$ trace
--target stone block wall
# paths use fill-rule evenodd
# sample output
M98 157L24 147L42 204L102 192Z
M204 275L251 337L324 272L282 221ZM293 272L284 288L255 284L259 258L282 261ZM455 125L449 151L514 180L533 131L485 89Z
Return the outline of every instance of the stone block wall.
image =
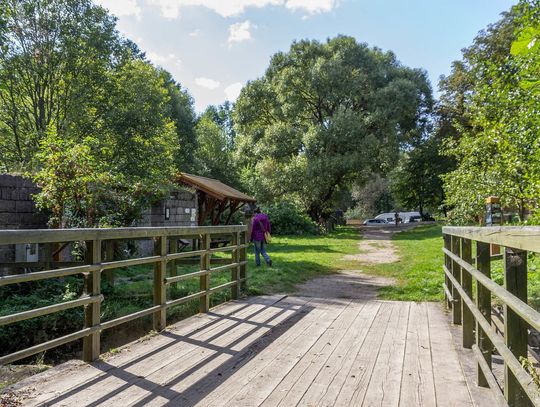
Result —
M40 190L33 182L20 176L7 174L0 174L0 230L15 229L42 229L47 227L47 217L38 211L32 198L33 195L38 193ZM21 245L0 245L0 262L26 261L33 256L38 247L29 247L23 244ZM6 270L0 269L0 275L4 274Z
M185 190L179 190L171 193L169 198L162 201L145 211L142 219L137 226L148 227L175 226L197 226L197 198L196 194Z

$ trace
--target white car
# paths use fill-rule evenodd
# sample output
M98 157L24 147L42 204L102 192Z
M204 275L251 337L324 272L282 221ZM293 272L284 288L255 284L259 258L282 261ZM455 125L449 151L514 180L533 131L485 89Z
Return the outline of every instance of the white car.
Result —
M377 226L384 225L388 223L386 220L382 219L368 219L363 222L363 225L368 226Z

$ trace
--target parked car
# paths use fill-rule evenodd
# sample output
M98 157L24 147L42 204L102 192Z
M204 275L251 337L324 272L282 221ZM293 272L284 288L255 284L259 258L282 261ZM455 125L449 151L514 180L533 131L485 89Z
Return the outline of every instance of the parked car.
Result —
M422 221L422 217L420 216L410 216L409 218L405 219L404 223L420 222Z
M368 226L372 226L383 225L388 223L386 220L382 219L368 219L363 222L363 225Z

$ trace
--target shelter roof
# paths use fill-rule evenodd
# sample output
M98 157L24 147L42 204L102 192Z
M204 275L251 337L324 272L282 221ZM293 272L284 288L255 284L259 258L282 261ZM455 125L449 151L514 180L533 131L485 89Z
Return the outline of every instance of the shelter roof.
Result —
M184 173L180 173L178 180L180 182L203 192L219 200L223 200L227 199L244 202L256 202L256 199L241 192L215 179L208 178L191 174Z

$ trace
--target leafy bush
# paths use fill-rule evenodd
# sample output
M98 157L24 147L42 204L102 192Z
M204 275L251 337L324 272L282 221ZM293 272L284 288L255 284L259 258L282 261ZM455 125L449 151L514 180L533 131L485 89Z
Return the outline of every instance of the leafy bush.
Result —
M288 202L278 202L261 209L268 214L272 225L272 233L276 235L292 235L313 234L317 234L319 231L317 224L310 219L306 214L301 212L296 206Z

